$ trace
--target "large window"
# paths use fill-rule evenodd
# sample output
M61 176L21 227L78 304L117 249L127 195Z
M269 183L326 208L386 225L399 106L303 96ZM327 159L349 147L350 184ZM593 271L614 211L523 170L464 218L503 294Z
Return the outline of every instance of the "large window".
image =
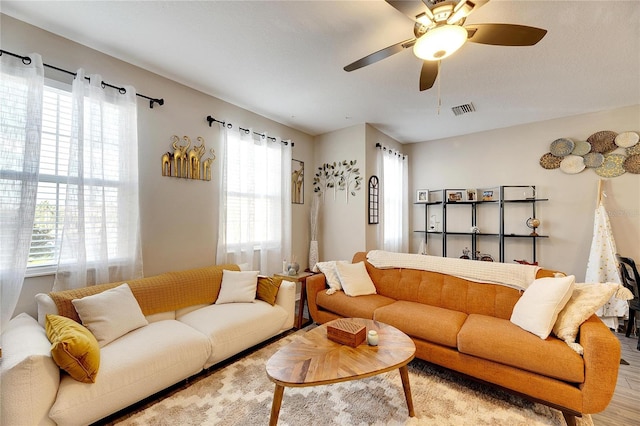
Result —
M384 250L399 252L407 252L407 229L408 225L407 210L407 178L408 174L407 165L407 157L389 149L390 150L379 150L382 157L382 205L383 209L382 216L382 246Z
M33 271L35 267L51 266L57 263L63 226L68 183L72 185L71 197L81 193L85 196L93 194L104 199L106 206L106 222L99 217L103 212L85 212L86 239L90 241L93 236L101 234L96 227L107 226L109 256L113 258L118 256L118 207L119 153L117 138L118 108L102 105L103 124L100 135L107 142L102 145L104 151L98 156L104 158L102 163L87 161L96 157L95 153L86 152L73 154L85 156L85 164L97 170L92 170L92 179L86 180L81 191L77 186L77 170L70 170L69 166L72 125L72 97L69 86L54 87L54 83L48 83L44 90L41 149L38 188L34 224L28 261L28 267ZM98 255L90 250L95 245L88 243L87 248L87 261L93 261ZM85 109L90 108L91 103L87 102ZM91 131L84 130L90 137Z
M45 85L43 104L42 138L41 143L40 170L34 224L28 262L29 267L52 265L56 262L61 232L68 172L69 154L71 131L71 92Z
M223 129L221 149L223 155L221 167L220 218L217 259L219 263L247 264L249 268L267 274L281 270L282 260L290 257L291 209L290 202L291 150L289 144L283 144L280 140L260 135L255 135L250 131Z

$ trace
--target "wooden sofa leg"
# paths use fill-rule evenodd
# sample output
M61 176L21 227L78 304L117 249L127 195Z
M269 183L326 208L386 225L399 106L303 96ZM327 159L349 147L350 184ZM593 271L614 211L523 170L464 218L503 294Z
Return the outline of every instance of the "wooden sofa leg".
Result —
M568 413L564 412L563 411L563 415L565 419L567 426L575 426L576 424L576 419L575 415L572 415Z

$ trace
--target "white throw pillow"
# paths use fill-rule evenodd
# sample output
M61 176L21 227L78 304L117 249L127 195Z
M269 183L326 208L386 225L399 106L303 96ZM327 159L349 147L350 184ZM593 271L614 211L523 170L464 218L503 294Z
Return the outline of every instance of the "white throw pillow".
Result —
M324 274L326 279L327 283L332 291L331 293L342 289L340 278L338 275L336 267L337 263L348 264L348 262L344 261L328 261L324 262L317 262L313 269L317 272L318 270Z
M527 288L514 307L511 317L511 322L543 339L548 337L555 323L559 313L567 303L572 294L575 283L575 277L572 275L564 277L554 278L549 277L537 279Z
M337 263L336 267L338 275L344 291L348 296L357 296L375 294L377 293L375 286L370 277L363 261L354 264L342 263Z
M144 315L128 284L125 283L121 285L94 295L72 300L74 306L84 326L88 328L96 338L101 348L129 332L148 324Z
M237 271L223 270L223 274L220 292L215 304L236 303L240 303L244 302L249 303L254 301L256 297L257 285L257 278L260 271Z

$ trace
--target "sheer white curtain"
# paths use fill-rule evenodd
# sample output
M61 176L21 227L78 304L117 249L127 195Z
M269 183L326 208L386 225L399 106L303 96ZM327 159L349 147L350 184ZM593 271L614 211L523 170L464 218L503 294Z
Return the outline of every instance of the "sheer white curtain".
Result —
M30 64L26 65L17 59L4 54L0 58L0 248L0 328L4 328L13 315L23 284L28 258L34 221L39 170L44 82L43 64L40 55L32 54Z
M396 252L408 252L408 197L407 193L408 183L408 157L388 149L379 149L378 157L381 173L381 182L380 186L382 203L381 227L382 235L382 246L384 250Z
M282 260L291 256L291 143L284 144L280 139L271 140L266 136L255 136L251 129L247 131L221 128L220 207L219 233L217 249L217 263L226 263L247 264L249 269L258 270L265 274L271 274L282 270Z
M64 224L58 266L53 290L83 287L83 286L142 277L142 262L140 238L138 184L138 158L136 94L134 87L126 87L126 93L101 87L102 81L100 75L92 75L89 83L80 69L73 83L72 130L68 178L64 208Z

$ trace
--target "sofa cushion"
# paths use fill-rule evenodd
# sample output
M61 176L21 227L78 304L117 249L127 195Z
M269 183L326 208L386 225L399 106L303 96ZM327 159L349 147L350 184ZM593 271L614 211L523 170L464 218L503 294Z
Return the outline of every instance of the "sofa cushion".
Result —
M257 279L259 271L234 271L224 270L222 280L220 292L215 302L216 304L237 303L244 303L251 302L256 299Z
M33 318L25 313L21 313L9 321L1 337L2 347L2 357L0 363L0 425L39 425L54 424L48 416L49 410L55 399L60 380L60 370L53 360L50 350L51 344L46 336L44 328Z
M51 314L58 315L58 310L54 301L48 294L44 293L37 293L35 297L37 305L37 310L38 312L37 319L40 325L44 328L46 324L46 315Z
M367 272L364 262L359 262L354 264L342 263L337 263L336 266L337 271L344 293L351 297L375 294L377 293L375 286Z
M470 314L458 334L458 350L462 353L518 368L542 375L575 383L584 383L584 365L582 357L572 350L562 341L554 337L549 337L544 340L522 329L508 320L476 314Z
M256 299L264 301L272 305L276 303L278 292L283 279L282 277L275 277L259 276L257 284Z
M376 309L374 313L374 319L391 325L401 330L412 337L455 348L457 344L457 335L468 316L464 313L414 302L398 301L389 305Z
M378 294L361 296L356 298L348 296L342 291L338 291L332 294L327 294L323 291L317 293L316 298L316 304L322 308L344 317L355 317L360 318L373 319L373 312L377 309L395 302L395 300Z
M571 296L575 283L575 276L569 276L554 278L544 278L536 279L526 290L514 307L511 318L511 322L543 339L548 337L555 323L559 313L566 304Z
M148 324L134 295L127 283L94 295L84 297L80 299L74 299L72 302L83 324L93 333L101 347L131 331Z
M61 425L75 425L90 424L199 372L210 354L211 349L209 340L199 332L184 324L174 320L153 322L147 326L137 329L101 348L101 362L100 373L93 384L80 383L67 376L62 378L57 398L50 412L51 418Z
M574 350L580 354L584 353L581 345L575 343L580 325L590 317L611 298L618 288L620 284L610 283L601 283L587 284L581 283L576 285L570 298L565 306L560 312L552 330L554 335L563 340Z
M52 356L57 365L69 374L73 379L86 383L94 383L99 370L100 360L100 347L94 335L86 328L80 324L69 318L57 315L48 314L46 318L46 329L47 336L52 343L51 350Z
M343 261L328 261L324 262L318 262L314 267L314 272L322 272L325 276L328 285L332 291L329 292L331 293L335 291L342 290L340 278L337 272L337 264L340 263L344 264L349 262Z
M216 305L210 305L177 318L181 322L197 330L209 339L211 347L211 354L205 365L205 369L237 353L278 334L284 329L289 315L285 309L278 305L272 306L263 301L257 300L252 303L239 303Z

